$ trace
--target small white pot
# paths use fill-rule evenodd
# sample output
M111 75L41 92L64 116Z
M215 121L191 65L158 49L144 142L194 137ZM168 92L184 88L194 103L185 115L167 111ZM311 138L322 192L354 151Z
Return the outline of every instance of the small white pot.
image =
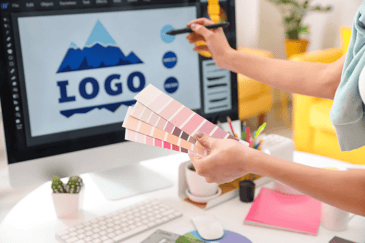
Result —
M329 230L334 231L342 231L346 230L349 222L355 215L356 214L351 214L348 212L335 207L322 202L321 205L321 223L323 227Z
M203 177L199 175L194 171L190 169L191 163L188 163L186 167L185 168L186 175L186 179L190 193L196 196L201 197L207 197L215 195L218 191L218 184L214 183L207 183L204 177Z
M69 193L52 193L52 196L55 208L56 213L58 218L78 218L78 212L81 207L82 209L83 200L84 196L84 185L83 185L79 193L75 194Z

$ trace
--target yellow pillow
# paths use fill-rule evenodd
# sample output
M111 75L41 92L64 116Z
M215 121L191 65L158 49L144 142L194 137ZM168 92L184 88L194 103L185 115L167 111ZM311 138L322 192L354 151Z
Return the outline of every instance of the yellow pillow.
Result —
M347 52L349 44L351 37L351 29L350 27L342 26L340 29L341 45L341 49L343 54L345 54Z

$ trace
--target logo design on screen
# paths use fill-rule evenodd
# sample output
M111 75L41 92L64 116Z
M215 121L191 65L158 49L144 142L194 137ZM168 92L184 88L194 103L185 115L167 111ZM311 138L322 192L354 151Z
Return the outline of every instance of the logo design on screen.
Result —
M99 20L98 20L95 25L83 49L77 47L76 43L72 43L66 54L57 72L57 73L61 73L85 70L104 68L119 66L138 64L142 64L143 63L138 56L137 56L132 52L127 56L125 56L121 49L117 45L117 44Z
M98 19L83 49L78 48L76 44L72 43L57 73L63 73L86 70L137 64L144 63L132 52L126 57L120 48L116 46L116 43ZM96 73L86 72L87 77L83 78L79 83L77 89L69 87L69 80L57 81L60 97L58 100L59 104L78 104L79 99L84 100L93 101L101 92L108 97L121 97L125 88L121 78L126 77L125 81L128 91L135 93L139 92L146 86L146 80L144 75L139 70L126 75L117 73L112 73L102 80L89 76ZM101 110L105 109L113 113L121 106L131 106L137 102L133 100L125 100L117 102L88 106L78 107L73 107L72 109L62 110L59 112L68 119L76 114L85 114L97 109Z

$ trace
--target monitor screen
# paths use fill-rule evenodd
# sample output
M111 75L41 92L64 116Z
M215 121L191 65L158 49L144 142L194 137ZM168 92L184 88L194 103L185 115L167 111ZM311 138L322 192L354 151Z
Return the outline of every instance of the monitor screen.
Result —
M9 125L13 127L6 133L6 141L12 152L8 159L11 163L106 145L124 141L124 132L121 126L128 107L135 104L134 96L150 83L186 106L210 120L224 114L230 114L234 119L237 112L237 100L233 74L227 70L223 70L216 66L213 60L199 56L186 39L186 35L169 36L165 33L171 29L185 27L188 22L204 15L201 1L169 1L165 4L130 4L100 7L73 6L70 2L74 2L81 5L80 1L40 1L31 9L27 8L29 1L19 1L19 9L9 4L6 9L2 3L4 55L2 65L4 70L1 90L4 115L12 112L12 117L4 118L5 131Z

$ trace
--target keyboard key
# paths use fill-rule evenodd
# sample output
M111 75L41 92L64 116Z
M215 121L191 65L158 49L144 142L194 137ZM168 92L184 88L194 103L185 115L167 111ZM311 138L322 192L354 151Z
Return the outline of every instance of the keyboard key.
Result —
M103 241L110 239L106 236L102 236L100 239Z
M66 243L73 243L77 241L79 239L77 237L73 237L71 238L67 240L66 239Z
M131 236L144 230L148 229L148 227L146 226L142 226L140 227L135 229L118 236L114 237L113 239L114 241L118 241L126 238Z

